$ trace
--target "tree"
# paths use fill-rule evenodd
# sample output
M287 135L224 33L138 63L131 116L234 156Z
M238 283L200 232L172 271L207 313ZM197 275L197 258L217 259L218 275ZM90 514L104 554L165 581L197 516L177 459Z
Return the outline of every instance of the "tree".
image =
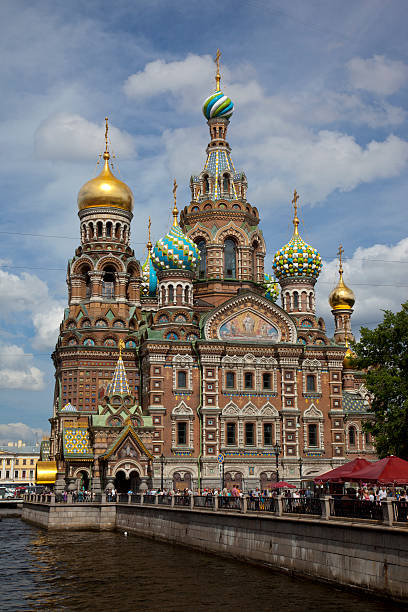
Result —
M365 382L367 389L373 396L372 407L373 419L365 424L364 429L374 435L377 452L380 458L392 454L408 460L408 302L404 302L401 312L394 313L388 310L384 311L384 319L375 329L361 328L361 340L352 346L357 356L355 360L356 368L366 371Z

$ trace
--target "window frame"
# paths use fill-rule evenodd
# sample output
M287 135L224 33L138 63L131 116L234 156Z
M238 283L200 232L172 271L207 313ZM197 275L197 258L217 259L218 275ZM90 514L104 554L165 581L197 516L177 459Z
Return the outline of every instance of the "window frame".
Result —
M236 446L237 444L237 423L232 421L233 422L230 421L225 423L225 438L226 446ZM229 428L231 428L233 432L233 441L230 442L230 433Z
M187 446L188 444L188 422L179 420L178 419L176 428L177 442L177 446ZM184 428L183 435L184 436L180 435L182 431L182 427ZM180 440L183 436L184 437L184 442Z

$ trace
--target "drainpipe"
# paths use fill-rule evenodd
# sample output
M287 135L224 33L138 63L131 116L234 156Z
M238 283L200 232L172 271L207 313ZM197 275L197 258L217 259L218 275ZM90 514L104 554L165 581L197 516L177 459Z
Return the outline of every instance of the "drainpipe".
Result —
M199 442L200 440L199 454L197 459L198 477L198 489L202 490L201 489L201 463L203 451L203 432L202 411L201 413L202 405L202 400L203 396L202 391L203 369L200 355L197 344L197 339L192 344L193 349L197 357L199 369L199 403L197 409L197 414L199 418Z

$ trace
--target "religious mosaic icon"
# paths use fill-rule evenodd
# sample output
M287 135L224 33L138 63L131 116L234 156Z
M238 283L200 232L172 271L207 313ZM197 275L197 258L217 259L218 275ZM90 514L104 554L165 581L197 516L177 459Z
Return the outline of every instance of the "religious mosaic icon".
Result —
M254 313L245 311L231 318L220 326L219 333L220 339L231 340L243 340L277 342L280 335L278 329L265 319Z

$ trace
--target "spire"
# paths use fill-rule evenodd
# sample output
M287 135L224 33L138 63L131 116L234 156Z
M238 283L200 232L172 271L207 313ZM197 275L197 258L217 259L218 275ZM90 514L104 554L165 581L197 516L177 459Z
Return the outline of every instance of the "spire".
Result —
M176 194L178 185L177 186L176 179L174 179L173 193L174 199L174 205L172 215L173 213L173 226L176 227L178 226L178 221L177 219L178 215L177 202L177 198Z
M105 150L103 156L104 161L105 159L105 163L106 165L109 159L110 159L110 155L108 145L108 132L109 128L108 121L108 117L105 117Z
M217 51L216 56L214 61L215 61L217 68L216 77L215 75L216 85L216 91L219 92L220 90L220 83L221 79L220 70L220 61L221 53L219 49L217 49Z
M124 364L122 358L122 351L125 347L125 342L121 339L118 344L119 348L119 356L118 360L112 379L107 388L107 395L112 396L116 394L125 395L129 395L130 391L128 383L125 369Z
M298 229L299 223L299 219L297 215L298 206L297 203L299 196L295 188L294 192L294 196L292 202L294 209L294 217L293 221L294 229L294 236L298 236L299 234Z
M152 247L153 246L151 240L151 219L149 215L148 230L148 241L146 245L146 247L148 251L148 256L150 256Z

